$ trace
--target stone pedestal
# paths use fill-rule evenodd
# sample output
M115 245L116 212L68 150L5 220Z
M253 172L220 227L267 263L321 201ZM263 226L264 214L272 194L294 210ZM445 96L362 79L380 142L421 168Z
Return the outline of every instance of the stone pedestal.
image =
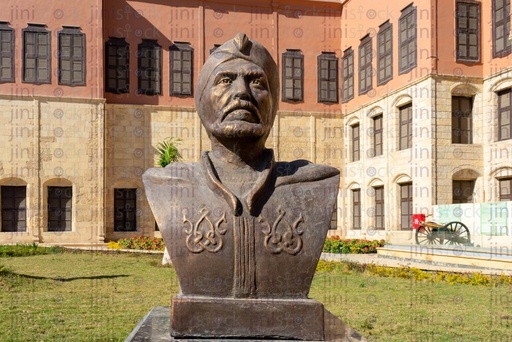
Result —
M322 304L312 299L241 299L182 296L176 296L173 300L171 308L171 314L173 318L171 325L171 335L180 337L223 338L237 338L250 336L254 338L266 338L312 340L324 340L324 309Z
M171 341L211 342L228 341L232 342L239 341L247 342L256 340L275 341L288 341L285 339L257 339L253 338L247 339L227 339L192 338L180 339L172 338L170 334L170 307L159 306L152 309L141 321L125 341L128 342L144 342ZM323 308L323 319L324 341L333 342L343 342L368 341L358 333L328 311ZM253 316L254 323L258 320L258 316Z

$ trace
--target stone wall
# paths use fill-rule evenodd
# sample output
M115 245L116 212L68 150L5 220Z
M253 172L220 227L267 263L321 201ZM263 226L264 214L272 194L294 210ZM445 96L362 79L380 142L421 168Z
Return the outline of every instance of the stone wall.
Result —
M102 100L79 100L60 98L45 98L41 97L25 98L11 96L0 98L0 110L3 120L0 129L0 186L27 185L27 232L0 232L0 243L19 242L76 243L93 243L102 242L104 237L103 223L104 113ZM48 186L71 186L73 195L72 208L71 231L61 232L48 232L47 190Z

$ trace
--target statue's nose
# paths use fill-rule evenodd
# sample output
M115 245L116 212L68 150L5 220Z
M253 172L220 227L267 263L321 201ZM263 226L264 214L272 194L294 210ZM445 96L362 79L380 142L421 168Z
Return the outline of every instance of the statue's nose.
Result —
M234 81L233 85L234 93L234 97L238 99L247 99L250 97L249 94L249 90L247 85L244 79L242 78L238 78Z

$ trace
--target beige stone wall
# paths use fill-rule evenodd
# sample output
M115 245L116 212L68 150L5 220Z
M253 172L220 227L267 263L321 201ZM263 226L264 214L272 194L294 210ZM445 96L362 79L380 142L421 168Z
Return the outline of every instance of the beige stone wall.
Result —
M2 115L2 125L0 125L0 185L27 185L27 233L0 233L0 243L19 242L70 243L95 243L103 241L103 189L104 113L102 101L34 97L30 99L10 96L0 98L0 111ZM72 186L73 195L72 230L68 232L48 232L47 211L47 186Z
M339 219L342 223L338 234L350 238L383 239L394 242L411 243L411 231L400 231L400 184L413 182L413 212L429 211L432 204L431 192L432 154L431 134L432 130L432 99L431 95L432 82L428 77L416 83L376 99L358 110L347 113L344 118L344 136L345 164L342 182L342 207L346 209ZM399 150L399 107L412 102L412 127L413 131L412 148ZM385 230L375 230L375 200L373 187L384 186L385 202ZM383 114L383 155L374 157L373 117ZM353 230L352 190L361 189L361 230ZM351 127L359 123L360 131L360 161L351 161L351 152L352 146Z
M169 107L107 104L106 109L106 126L108 132L106 136L106 167L105 208L107 239L117 239L139 234L159 236L154 230L155 226L154 219L145 197L141 176L145 170L156 165L157 157L155 146L165 138L170 137L181 140L178 145L185 161L199 161L200 151L210 149L210 143L197 115L193 109ZM276 150L276 160L286 160L305 159L315 162L341 167L341 147L337 147L341 142L341 116L332 113L280 112L277 117L266 147ZM137 232L113 232L113 196L115 188L137 188Z

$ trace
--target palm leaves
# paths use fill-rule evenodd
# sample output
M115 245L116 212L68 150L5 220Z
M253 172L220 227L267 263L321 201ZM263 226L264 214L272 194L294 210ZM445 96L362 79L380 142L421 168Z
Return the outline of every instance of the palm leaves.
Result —
M182 139L167 138L160 142L155 146L159 155L159 159L157 163L159 166L164 167L171 163L180 161L183 159L181 154L176 146Z

